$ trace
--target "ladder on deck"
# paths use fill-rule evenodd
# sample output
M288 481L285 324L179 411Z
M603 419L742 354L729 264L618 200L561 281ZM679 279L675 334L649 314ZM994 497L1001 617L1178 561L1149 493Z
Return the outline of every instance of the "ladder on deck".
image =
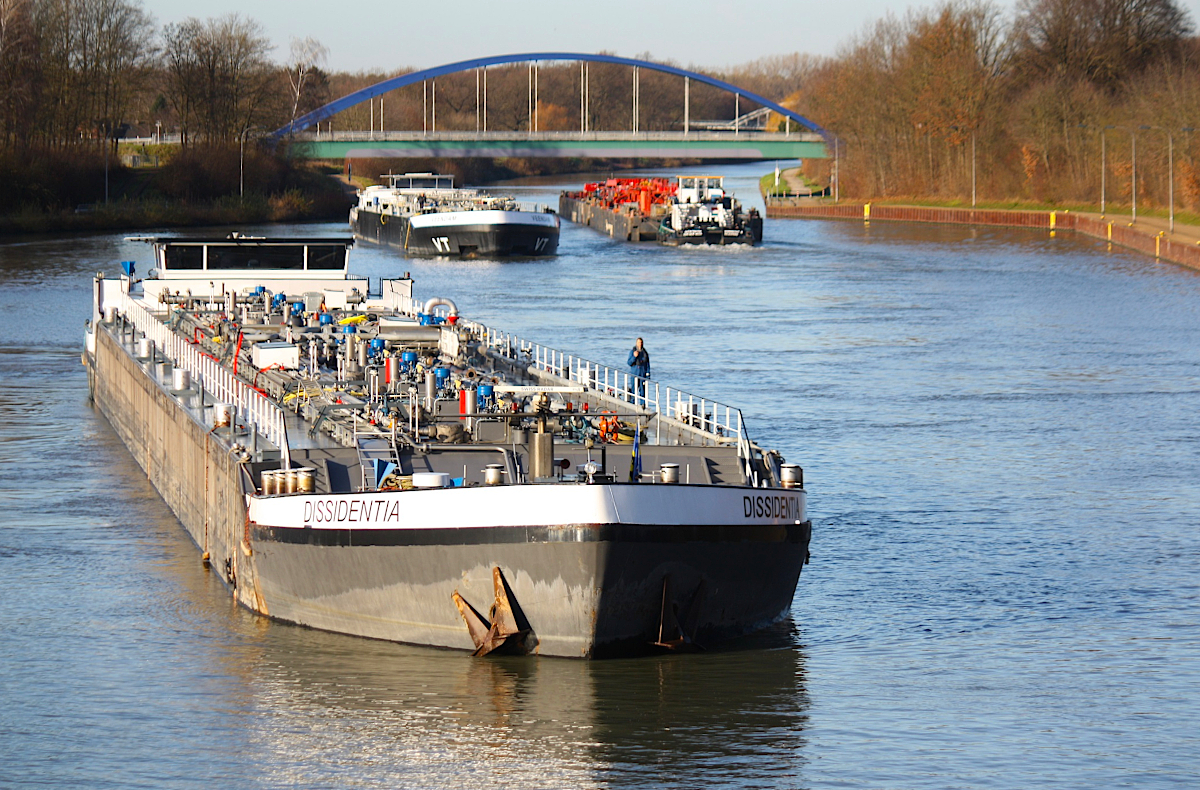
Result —
M379 460L394 463L399 468L398 460L392 443L389 438L360 436L357 440L357 451L362 473L362 488L366 491L372 491L377 489L381 481L377 479L375 462Z

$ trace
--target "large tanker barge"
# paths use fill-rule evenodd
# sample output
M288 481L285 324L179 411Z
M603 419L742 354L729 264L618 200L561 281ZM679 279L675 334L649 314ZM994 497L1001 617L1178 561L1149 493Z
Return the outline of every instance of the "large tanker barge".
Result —
M154 239L155 275L140 281L131 266L121 278L97 276L84 356L92 398L239 603L271 618L353 635L464 650L594 658L702 646L751 632L786 616L807 554L810 534L801 469L750 441L739 410L548 348L462 317L449 299L414 300L408 278L370 282L347 274L348 239L232 239Z

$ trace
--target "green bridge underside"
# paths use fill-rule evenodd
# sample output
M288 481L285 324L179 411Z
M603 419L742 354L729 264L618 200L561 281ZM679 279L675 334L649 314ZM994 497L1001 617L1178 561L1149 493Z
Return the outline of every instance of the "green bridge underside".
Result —
M630 133L535 133L507 132L469 133L459 132L429 133L376 132L373 140L370 132L335 132L297 135L293 140L293 155L312 159L399 158L588 158L617 159L641 158L735 160L808 159L830 157L823 138L816 134L748 133Z

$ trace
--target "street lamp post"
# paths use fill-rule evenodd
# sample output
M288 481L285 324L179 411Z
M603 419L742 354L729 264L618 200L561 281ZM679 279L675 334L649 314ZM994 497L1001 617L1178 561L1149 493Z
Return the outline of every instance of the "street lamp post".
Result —
M1173 130L1165 129L1168 137L1168 179L1169 201L1169 232L1174 233L1174 184L1173 145ZM1193 131L1195 127L1182 127L1182 131L1189 132Z
M976 134L975 130L972 130L972 208L976 208L976 171L977 167L976 150Z
M108 204L110 200L110 170L109 165L110 149L117 141L125 136L129 128L128 124L115 125L109 120L105 120L102 125L104 140L105 172L105 203Z
M104 128L105 175L105 196L104 198L106 206L109 202L109 139L111 132L109 123L105 121Z
M1173 139L1169 134L1169 145L1170 169L1169 174L1170 202L1170 225L1172 234L1174 229L1174 195L1173 172ZM1182 127L1181 131L1190 132L1194 131L1194 127Z
M1136 223L1137 211L1137 205L1136 152L1136 132L1140 129L1145 130L1152 127L1144 125L1137 127L1130 128L1131 134L1132 161L1131 168L1131 186L1132 204L1131 225Z
M833 175L833 179L835 195L835 202L840 202L840 138L835 137L835 163Z
M1103 217L1106 213L1106 176L1107 172L1106 157L1106 138L1105 133L1107 129L1114 128L1113 126L1102 126L1101 131L1102 155L1101 186L1101 216Z
M244 201L244 146L247 129L243 129L240 136L239 157L239 199Z
M257 126L248 126L243 129L240 135L239 158L239 200L244 199L244 150L246 137L250 131L261 128Z
M1169 232L1173 234L1174 230L1174 196L1173 173L1173 134L1168 131L1169 153L1169 168L1168 172L1169 180Z
M1088 124L1080 123L1079 128L1099 128L1100 132L1101 146L1101 184L1100 211L1102 219L1106 212L1106 193L1107 171L1106 142L1106 131L1119 127L1112 125L1102 125L1098 127L1094 127Z
M1136 193L1137 189L1136 170L1136 129L1131 129L1131 149L1132 153L1131 174L1131 193L1132 203L1131 224L1136 224Z

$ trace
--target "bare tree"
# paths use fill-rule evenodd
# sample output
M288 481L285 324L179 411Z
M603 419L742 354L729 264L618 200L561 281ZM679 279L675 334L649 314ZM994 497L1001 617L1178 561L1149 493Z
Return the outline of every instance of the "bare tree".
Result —
M295 121L306 86L310 83L314 75L327 60L329 50L316 39L310 36L303 39L293 39L291 43L291 56L287 65L288 77L291 86L293 99L290 120Z
M1160 57L1174 52L1192 29L1188 14L1173 0L1021 0L1016 32L1023 67L1031 78L1046 77L1088 80L1108 89L1116 88L1123 78L1142 69Z
M200 97L201 70L199 54L194 44L202 34L202 22L192 17L181 23L169 25L162 31L164 80L166 98L174 111L179 125L181 144L185 147L190 143L190 134L196 122L197 104Z
M31 124L31 109L36 97L39 75L38 48L33 26L30 0L0 0L0 146L8 146L25 139Z
M170 101L179 115L181 127L185 134L193 128L209 143L228 143L261 118L273 89L272 78L275 73L267 57L270 45L258 23L234 13L202 21L192 18L163 29L164 55Z
M109 129L123 119L140 76L152 61L153 20L138 5L126 0L36 0L34 22L39 38L43 81L42 111L44 132L53 143L62 144L78 137Z

